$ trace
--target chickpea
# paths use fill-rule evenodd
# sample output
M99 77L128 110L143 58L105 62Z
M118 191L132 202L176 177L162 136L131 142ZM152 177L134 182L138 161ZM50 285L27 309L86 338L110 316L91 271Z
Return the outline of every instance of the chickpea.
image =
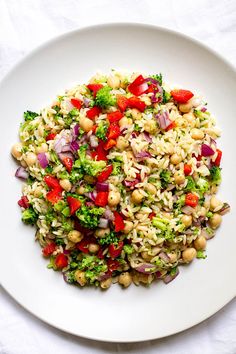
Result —
M212 196L210 200L210 210L214 211L215 209L222 205L222 202L214 196Z
M115 89L119 88L121 83L120 79L116 76L110 75L107 80L107 82L108 86L109 86L114 89Z
M19 159L22 155L22 151L21 153L22 147L22 145L19 141L18 143L16 143L12 146L11 153L14 158Z
M114 206L118 205L121 199L121 197L120 192L116 191L110 191L108 195L108 203L110 207L114 207Z
M144 130L149 133L154 134L156 133L158 129L157 126L156 122L152 119L147 121L146 121L144 125Z
M177 126L185 128L189 125L188 124L187 120L182 117L178 118L174 121L177 123Z
M140 204L142 201L144 197L140 192L138 189L137 189L133 191L131 197L132 201L136 204Z
M35 190L34 192L34 196L37 198L41 196L42 194L42 189L39 185Z
M87 283L86 282L85 272L84 272L80 270L76 270L74 274L75 278L76 281L82 286L83 286Z
M181 172L183 171L176 171L174 175L174 179L176 184L179 185L183 184L185 181L185 177L183 173Z
M194 126L195 117L193 113L191 112L185 114L184 113L182 117L192 126Z
M101 281L100 284L100 285L102 289L107 289L111 286L112 282L112 278L108 278L106 279Z
M81 118L79 122L80 126L85 132L89 132L92 128L94 124L92 120L88 118L84 117L82 118Z
M199 236L199 238L198 236L194 242L194 246L196 250L204 250L206 247L207 242L204 236Z
M47 152L48 150L48 145L46 143L42 143L41 145L36 148L36 152L39 153Z
M125 117L121 118L119 122L119 125L122 129L122 127L131 125L132 123L132 119L130 118Z
M220 214L214 213L216 214L212 214L214 215L210 218L209 223L212 228L215 229L219 227L222 221L222 216Z
M82 195L85 193L85 187L83 186L81 186L76 189L76 193Z
M84 237L81 232L76 230L73 230L69 232L67 236L69 241L74 242L72 243L77 243L81 241L83 238Z
M141 112L138 110L134 108L132 109L131 110L131 114L135 121L136 120L140 120L142 115L141 116Z
M123 151L124 150L129 146L129 142L122 136L119 136L117 140L116 146L118 149Z
M124 287L128 287L131 283L132 282L132 278L130 274L128 272L124 272L120 274L118 280L119 284L123 285Z
M181 219L182 223L187 227L191 226L192 222L192 216L190 215L183 215Z
M37 160L36 154L35 154L32 152L28 152L24 158L24 159L28 166L31 166L35 164Z
M205 207L202 206L199 211L199 216L206 216L207 211Z
M106 228L104 229L97 229L95 232L95 236L99 238L100 238L104 237L110 233L110 228Z
M178 107L181 112L186 113L190 112L192 108L192 103L190 102L186 102L188 103L181 104L180 103Z
M68 192L70 191L72 186L71 182L67 179L63 179L59 181L60 186L66 191Z
M23 160L20 161L20 162L23 167L26 168L27 166L26 162Z
M133 223L130 221L124 221L125 225L123 232L126 234L128 234L133 228Z
M204 136L204 134L202 130L194 128L191 133L191 137L196 140L202 140Z
M157 194L156 193L156 188L153 184L149 183L147 183L146 187L145 185L145 190L149 193L153 195Z
M175 253L167 253L167 255L170 259L169 262L171 263L175 263L177 260L177 254Z
M179 155L175 153L171 156L170 160L171 162L171 163L175 165L179 164L182 160L182 157Z
M171 154L171 156L174 152L174 149L172 144L168 142L166 142L165 145L165 151L167 154Z
M90 245L89 243L88 249L90 253L97 253L99 250L99 245L91 243Z
M186 263L190 262L196 257L197 253L196 249L194 248L189 248L185 249L182 253L182 257L185 263L186 261Z
M143 251L142 253L141 251L141 255L144 260L149 261L153 258L153 256L148 254L148 252L147 251Z

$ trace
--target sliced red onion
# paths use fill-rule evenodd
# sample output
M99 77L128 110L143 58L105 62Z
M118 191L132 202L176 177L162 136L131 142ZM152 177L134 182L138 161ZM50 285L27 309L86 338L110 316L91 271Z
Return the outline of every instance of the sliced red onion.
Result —
M107 272L103 274L98 277L98 281L102 281L107 279L110 278L111 278L111 273L109 272Z
M179 274L179 270L177 267L176 272L174 275L170 275L170 274L165 276L163 279L164 283L167 284L174 280Z
M140 180L138 179L134 179L136 180L130 181L124 180L123 183L125 186L131 188L131 189L134 188L136 184L140 183Z
M103 228L104 228L104 229L108 227L108 223L109 221L108 220L104 218L100 218L99 221L98 227Z
M152 142L152 139L149 133L145 132L143 132L143 135L146 141L150 143Z
M159 271L156 272L156 277L159 278L163 277L162 276L162 273Z
M80 130L79 124L77 124L72 128L71 132L73 141L74 139L75 141L78 136L79 134L79 128Z
M114 220L114 216L113 212L109 209L106 209L106 210L103 215L107 220L112 221Z
M48 166L49 162L45 153L39 153L37 156L39 162L41 167L44 168L46 168Z
M202 107L201 110L201 112L206 112L207 110L207 108L206 107Z
M63 146L61 150L61 152L70 152L71 150L70 144L67 144Z
M168 184L166 189L168 190L166 191L170 191L174 189L175 187L175 185L173 184Z
M60 138L54 141L54 149L57 154L62 152L62 150L63 146L67 144L66 139L64 137L60 137Z
M63 163L64 159L67 158L71 158L74 162L74 157L72 153L70 152L60 152L62 153L58 153L58 156L61 162Z
M109 190L109 184L104 182L98 182L97 181L96 186L97 191L108 192Z
M95 135L91 135L90 138L90 143L91 147L96 148L98 145L98 139Z
M155 265L148 263L140 263L139 265L134 267L135 270L141 273L147 274L151 274L156 272L157 271L157 267Z
M194 220L192 224L194 225L192 226L197 226L198 227L199 226L204 222L205 218L204 216L200 216L198 219Z
M94 205L94 203L90 201L91 202L88 201L84 204L89 207L93 207Z
M26 180L29 176L28 172L26 171L24 167L20 166L21 167L18 167L15 173L15 175L18 179L19 178L23 180Z
M68 277L68 272L62 272L63 278L63 279L66 283L70 283Z
M137 153L135 156L138 161L142 161L146 159L151 157L151 154L149 152L145 151L140 151L142 152Z
M74 153L75 153L79 150L79 146L78 141L75 140L71 142L70 145L70 150Z
M138 135L140 135L136 132L132 132L131 136L132 140L133 138L137 138Z
M166 111L161 112L163 113L159 113L155 115L155 117L157 120L161 129L166 129L172 122L169 117L169 113Z
M97 191L91 191L93 192L85 193L83 194L94 202L97 196Z
M224 215L228 212L230 211L230 205L228 203L224 203L223 206L218 212L220 215Z
M183 234L188 235L193 235L194 233L194 231L193 230L189 230L189 229L185 231L184 230Z
M91 99L84 97L83 98L84 105L87 109L90 105Z
M170 261L170 259L168 255L164 252L160 252L158 255L158 257L160 257L164 262L169 263Z
M209 145L203 144L201 146L201 155L205 157L211 156L214 155L215 152Z
M214 237L215 235L215 231L212 230L213 232L209 234L206 229L202 229L201 232L201 236L204 236L206 240L208 240Z
M182 212L187 215L191 215L194 211L195 210L191 207L186 205L187 206L182 207Z

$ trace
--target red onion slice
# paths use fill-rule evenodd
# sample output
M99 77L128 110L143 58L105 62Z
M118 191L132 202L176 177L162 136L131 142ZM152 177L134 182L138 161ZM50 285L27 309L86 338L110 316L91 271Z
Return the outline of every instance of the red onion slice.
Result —
M77 141L75 140L76 141L72 141L70 144L70 151L73 151L71 152L76 153L79 149L79 145Z
M108 223L109 221L108 220L104 218L100 218L99 221L98 227L103 228L104 228L104 229L108 227Z
M90 105L91 99L84 97L83 98L84 105L87 109Z
M103 216L110 221L113 221L114 220L114 216L113 212L109 209L105 209L107 210L105 211Z
M93 192L85 193L83 194L94 202L97 196L97 191L91 191Z
M163 279L164 283L167 284L174 280L179 274L179 270L177 267L176 273L174 275L170 275L170 274L165 276Z
M201 155L205 157L211 156L214 155L215 152L214 151L209 145L203 144L201 146Z
M164 262L169 263L170 261L170 259L168 255L164 252L160 252L158 255L158 257L160 257Z
M62 163L64 162L62 161L66 158L71 158L74 162L74 157L72 153L70 152L60 152L62 153L58 153L58 156Z
M228 203L224 203L223 206L218 212L220 215L224 215L228 212L230 211L230 205Z
M195 210L191 207L189 206L185 206L183 207L182 208L182 212L187 215L191 215L194 211Z
M141 263L133 268L135 269L135 270L141 273L148 274L152 274L156 272L157 271L157 267L155 265L148 263Z
M46 168L48 166L49 162L45 153L39 153L37 156L39 162L41 167L44 168Z
M29 176L28 172L26 171L24 167L20 166L21 167L18 167L15 173L15 175L18 179L19 178L23 180L26 180Z
M98 182L97 181L96 186L97 191L108 192L109 190L109 184L104 182Z
M152 139L149 133L145 132L143 132L143 135L146 141L150 143L152 142Z
M155 115L155 117L157 120L161 129L166 129L172 122L169 117L169 113L166 111L161 112L163 113L159 113Z
M137 153L135 156L138 161L142 161L146 159L151 157L151 154L149 152L145 151L140 151L142 152Z
M98 145L98 139L95 135L91 135L90 138L89 137L91 147L96 148Z
M67 144L66 139L62 137L58 138L60 139L55 140L54 145L54 149L57 154L62 152L62 147Z

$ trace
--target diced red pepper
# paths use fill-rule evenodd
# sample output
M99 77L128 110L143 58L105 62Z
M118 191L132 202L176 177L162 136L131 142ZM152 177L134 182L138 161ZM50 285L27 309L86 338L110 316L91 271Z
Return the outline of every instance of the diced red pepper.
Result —
M104 148L105 150L109 150L110 149L116 145L116 140L112 139L108 139L106 143L104 144Z
M83 104L83 102L82 101L78 99L72 98L71 100L71 104L79 110L80 110Z
M57 189L53 189L46 194L46 199L52 203L52 204L56 204L58 201L62 199L61 191Z
M68 266L68 260L67 256L62 253L61 253L57 255L55 259L55 264L58 269L62 269Z
M184 173L186 176L190 175L190 174L192 171L192 169L190 165L186 164L184 166Z
M202 155L201 154L197 156L194 154L192 154L192 157L195 157L197 161L201 161L202 157Z
M106 248L99 247L99 249L97 253L97 257L100 259L104 259L105 257L105 255L103 253L105 249Z
M46 141L54 140L57 134L53 133L49 133L46 137Z
M56 189L60 191L62 191L62 189L57 178L53 177L49 175L46 175L44 178L44 180L47 185L50 189Z
M67 196L67 201L69 205L70 210L70 214L72 215L81 207L81 203L79 199L78 201L78 199L71 196Z
M96 130L98 126L96 125L94 125L91 130L95 135L96 131Z
M56 249L57 245L56 246L55 242L50 242L52 243L47 244L42 250L43 255L46 257L50 256Z
M73 163L73 159L69 157L64 157L62 161L64 166L65 166L67 171L70 173L72 171Z
M136 96L138 96L144 93L148 90L149 87L147 82L145 82L145 80L142 75L140 75L129 85L128 86L128 90L133 94Z
M171 93L172 96L176 102L181 103L185 103L189 101L194 95L191 91L187 90L179 89L177 90L172 90Z
M89 84L86 86L90 89L89 90L93 92L93 96L96 97L97 92L104 86L101 84Z
M108 203L108 194L110 193L106 192L98 192L94 202L96 206L105 207Z
M108 165L105 170L100 173L97 177L98 182L102 182L106 181L111 174L113 170L113 166L112 165Z
M119 261L110 259L107 260L108 271L111 273L116 270L120 267L120 265Z
M86 237L84 238L80 241L80 242L76 244L76 248L80 250L80 251L84 253L88 253L89 252L88 247L91 243L96 243L96 239L93 237Z
M137 97L133 97L135 96L128 98L129 103L129 107L131 108L135 108L141 112L143 112L145 110L146 106L146 104Z
M119 137L121 133L119 125L117 123L113 123L109 125L107 137L109 139L115 139Z
M115 232L118 232L124 230L125 226L123 218L121 214L116 211L113 212L114 216L114 220Z
M191 206L192 207L196 207L198 204L199 197L196 195L192 193L187 193L185 197L185 205Z
M119 241L117 245L113 244L110 244L108 248L109 253L112 258L116 258L121 254L123 247L124 243L123 241Z
M152 218L155 217L156 214L153 212L151 212L148 217L149 217L150 220L154 219Z
M127 98L125 96L121 95L117 95L116 98L117 96L117 105L121 112L124 112L128 107L129 102Z
M167 125L167 129L166 127L165 131L168 131L172 129L176 128L176 122L174 121L170 123L168 127Z
M22 196L20 200L19 199L18 204L19 206L24 208L25 209L29 208L30 204L28 199L27 196Z
M148 90L147 89L146 93L151 93L156 91L157 90L157 86L151 83L150 85L149 83Z
M96 151L91 153L92 157L98 161L107 161L107 153L104 149L104 143L102 142L101 141L96 149Z
M112 123L117 122L124 116L123 113L117 110L118 111L112 112L107 114L107 118L111 124Z
M212 163L216 166L220 166L222 155L222 151L219 149L215 150L217 151L217 156L214 162Z
M97 106L95 106L91 108L86 112L86 116L90 119L93 119L97 116L102 112L101 108Z

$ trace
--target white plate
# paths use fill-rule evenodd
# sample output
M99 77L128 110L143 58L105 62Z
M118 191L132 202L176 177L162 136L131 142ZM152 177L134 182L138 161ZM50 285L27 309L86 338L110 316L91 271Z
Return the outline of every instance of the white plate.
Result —
M236 112L235 98L236 86L234 70L224 60L208 49L195 41L172 31L151 26L134 24L114 24L90 27L67 34L47 43L25 58L3 81L0 88L1 112L1 137L0 141L1 161L1 240L0 279L5 289L26 309L44 321L67 332L85 337L99 340L123 342L139 341L163 337L186 329L204 320L216 312L236 295L235 273L236 267L235 203L236 197L235 178L236 174L235 153ZM23 225L20 219L20 210L16 203L21 193L21 183L13 177L16 165L9 153L10 147L17 139L17 131L22 118L22 112L28 109L36 111L50 103L57 93L78 83L85 82L99 69L107 73L112 68L157 73L162 72L167 81L177 83L188 89L200 92L208 101L210 110L215 114L224 134L219 144L223 150L223 181L219 195L231 204L232 210L230 214L224 217L223 223L215 238L208 243L206 260L197 260L187 267L180 267L181 273L177 279L168 285L157 283L148 288L131 286L125 291L114 285L107 293L93 288L80 289L66 284L59 273L47 270L39 245L34 242L34 229Z

